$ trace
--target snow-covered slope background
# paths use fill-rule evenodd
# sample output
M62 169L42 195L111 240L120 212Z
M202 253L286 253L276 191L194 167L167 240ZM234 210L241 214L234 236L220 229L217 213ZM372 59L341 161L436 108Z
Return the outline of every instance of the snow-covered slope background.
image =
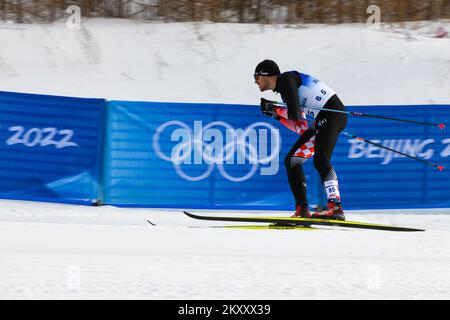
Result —
M293 27L238 24L147 23L123 20L94 19L83 22L81 30L69 30L63 22L47 25L34 25L0 24L0 90L126 100L233 103L258 104L260 95L252 76L257 63L266 58L276 60L284 71L295 69L315 76L330 85L347 105L446 103L450 102L450 38L438 39L431 37L437 25L429 24L416 30L369 29L364 25L350 25Z
M190 220L177 210L137 209L105 207L91 207L1 200L0 205L0 299L63 299L67 298L96 299L216 299L448 299L450 290L450 209L360 212L347 212L348 219L423 228L428 231L420 233L399 233L379 231L324 228L312 231L244 230L207 228L224 224ZM450 103L450 38L436 39L431 36L436 26L431 24L415 30L368 29L365 25L315 26L295 27L227 24L144 23L122 20L95 19L83 22L81 30L68 30L64 23L37 25L0 24L0 90L85 97L133 100L258 104L260 94L252 79L255 64L267 57L278 61L283 70L295 69L315 75L335 89L347 105ZM151 227L147 219L158 225Z

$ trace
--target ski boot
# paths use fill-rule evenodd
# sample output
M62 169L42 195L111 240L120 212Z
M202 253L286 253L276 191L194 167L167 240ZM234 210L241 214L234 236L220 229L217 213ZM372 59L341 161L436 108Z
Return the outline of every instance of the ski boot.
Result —
M315 212L317 213L312 214L312 218L336 220L345 221L345 216L340 202L339 199L331 198L333 199L329 199L327 205L327 209L320 212Z
M311 216L308 205L298 205L297 203L296 208L296 212L290 217L293 218L311 218Z

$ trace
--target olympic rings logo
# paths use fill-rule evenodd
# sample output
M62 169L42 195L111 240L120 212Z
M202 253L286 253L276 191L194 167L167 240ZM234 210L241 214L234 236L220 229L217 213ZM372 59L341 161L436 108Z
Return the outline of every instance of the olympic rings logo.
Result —
M202 121L194 121L194 129L182 121L175 120L164 123L159 126L153 136L153 148L158 157L173 164L175 170L180 177L189 181L200 181L210 176L216 166L221 175L229 181L238 182L245 181L253 177L259 168L261 175L273 175L278 173L279 167L279 155L281 139L278 129L265 122L256 122L244 129L236 129L226 122L216 121L203 125ZM208 164L207 169L199 175L189 175L182 169L181 164ZM226 165L250 165L250 171L240 176L231 174L226 169ZM169 131L170 133L170 142L178 142L171 150L170 155L162 151L160 141L162 136L167 137ZM269 141L271 151L268 155L268 147ZM170 132L169 127L178 127Z

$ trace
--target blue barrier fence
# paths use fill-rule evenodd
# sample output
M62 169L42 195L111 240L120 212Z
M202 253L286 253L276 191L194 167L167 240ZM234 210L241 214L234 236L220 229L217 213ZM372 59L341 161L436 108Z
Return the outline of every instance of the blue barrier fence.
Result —
M80 203L102 202L122 206L243 209L293 209L293 198L290 192L283 163L285 155L298 136L284 127L278 121L261 116L259 107L244 105L172 103L116 101L106 102L102 99L84 99L0 92L0 197L5 198ZM341 135L334 152L332 162L338 174L344 209L360 209L450 207L450 134L437 128L377 119L350 116L346 131L408 154L441 164L447 168L442 172L418 162L366 143ZM418 105L414 106L351 106L348 110L437 123L450 123L450 105ZM322 204L325 200L320 180L310 160L305 165L309 204Z
M101 197L101 170L104 135L104 123L106 107L105 99L85 99L18 93L0 92L0 198L88 204L99 201Z
M437 127L426 126L360 117L349 117L348 125L345 131L413 156L440 164L447 168L443 172L422 163L375 146L341 136L334 152L332 162L338 175L344 204L350 209L450 207L450 135L448 129L441 130ZM450 105L415 105L413 106L351 106L348 110L435 123L450 123Z
M293 209L293 198L289 190L282 155L286 154L298 136L285 129L278 121L266 122L267 118L262 118L259 108L254 106L215 104L193 104L113 101L109 105L109 114L105 160L105 203L119 205L169 207L272 209ZM311 203L318 203L319 187L317 176L310 163L306 169L308 182L310 182L309 197Z

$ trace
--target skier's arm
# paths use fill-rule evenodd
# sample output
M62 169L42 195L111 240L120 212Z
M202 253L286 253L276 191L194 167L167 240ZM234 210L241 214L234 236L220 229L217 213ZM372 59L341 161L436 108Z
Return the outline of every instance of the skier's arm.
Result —
M279 81L279 92L287 106L287 118L290 120L302 120L300 101L299 102L298 89L301 84L301 78L294 72L288 72L281 75Z
M260 104L262 113L265 115L273 118L280 121L285 127L294 132L302 135L304 131L308 129L308 126L304 112L301 112L301 120L292 120L288 119L288 109L283 107L276 107L275 102L262 98Z
M274 110L275 111L277 115L276 119L280 121L285 127L294 132L299 134L303 134L308 128L308 124L306 120L302 119L306 119L304 112L302 112L301 113L302 120L296 120L292 120L288 119L288 109L279 107Z

